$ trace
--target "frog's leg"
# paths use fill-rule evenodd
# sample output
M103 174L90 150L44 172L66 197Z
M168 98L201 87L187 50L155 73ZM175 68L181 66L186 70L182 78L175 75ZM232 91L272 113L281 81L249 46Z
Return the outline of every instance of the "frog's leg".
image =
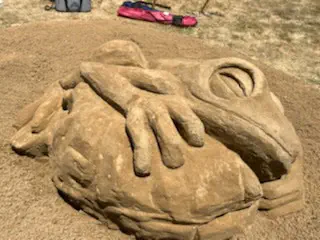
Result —
M21 110L17 117L17 121L14 125L18 130L11 140L12 147L16 152L33 156L37 156L46 155L48 152L48 147L51 143L54 127L62 116L62 115L66 114L63 108L63 99L65 93L57 81L49 87L49 88L40 99Z

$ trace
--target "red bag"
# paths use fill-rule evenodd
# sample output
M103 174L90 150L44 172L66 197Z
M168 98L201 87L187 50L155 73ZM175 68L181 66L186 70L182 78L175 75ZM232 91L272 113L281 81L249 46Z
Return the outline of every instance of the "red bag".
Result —
M148 7L134 7L136 6L134 4L130 5L129 2L125 2L118 10L118 16L126 17L128 18L147 21L152 22L159 22L165 24L170 24L183 27L191 27L196 26L197 22L197 18L190 16L179 16L171 14L171 13L159 11ZM141 1L139 5L140 6L141 6Z

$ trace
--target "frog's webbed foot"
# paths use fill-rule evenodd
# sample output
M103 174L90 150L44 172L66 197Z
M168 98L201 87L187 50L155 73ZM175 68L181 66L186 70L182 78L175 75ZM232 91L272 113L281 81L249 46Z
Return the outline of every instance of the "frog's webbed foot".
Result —
M164 100L156 99L138 99L131 103L129 107L126 119L126 126L129 134L132 140L134 152L134 164L136 174L142 176L149 175L151 166L151 150L150 139L155 136L160 150L163 163L170 168L178 168L182 166L188 157L187 153L185 150L186 144L184 140L191 145L197 147L203 146L204 142L204 128L202 123L198 118L191 110L183 99L179 99L179 97L173 96Z
M14 125L18 130L11 140L12 147L16 152L35 156L48 154L48 147L52 138L52 128L63 112L63 103L64 93L58 82L52 84L42 97L38 100L30 104L22 110L20 112Z
M200 147L204 145L204 127L201 121L193 112L189 106L186 99L178 94L183 92L183 88L178 80L172 75L166 72L128 67L112 66L105 66L100 63L83 63L81 66L81 75L85 80L95 91L99 96L124 114L126 118L126 126L133 145L135 173L140 176L145 176L150 174L151 160L152 159L150 142L151 138L155 136L159 146L163 162L168 168L177 168L183 165L187 157L183 149L186 145L183 139L191 146Z

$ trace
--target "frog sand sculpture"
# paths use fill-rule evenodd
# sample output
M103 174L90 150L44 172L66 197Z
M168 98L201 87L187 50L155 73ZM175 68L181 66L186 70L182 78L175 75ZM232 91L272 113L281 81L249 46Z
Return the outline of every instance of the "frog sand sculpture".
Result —
M284 110L278 98L269 90L266 77L255 65L238 58L224 58L205 60L171 59L158 59L148 62L138 45L130 41L114 40L103 45L93 53L91 61L81 63L79 70L50 86L42 97L22 110L15 125L18 130L11 141L13 149L19 153L36 156L48 154L56 170L53 177L53 181L60 194L77 209L81 209L113 228L135 236L139 239L181 239L185 240L228 239L252 223L258 210L264 210L271 216L283 215L301 209L303 205L302 166L302 151L300 142L292 125L284 114Z

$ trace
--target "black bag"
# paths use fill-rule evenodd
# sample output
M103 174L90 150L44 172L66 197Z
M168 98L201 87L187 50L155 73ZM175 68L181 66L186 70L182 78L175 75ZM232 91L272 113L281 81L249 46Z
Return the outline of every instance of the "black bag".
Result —
M52 1L52 5L50 6L46 6L45 9L46 10L56 9L57 11L62 12L90 12L91 10L91 0L50 0ZM54 3L55 1L55 5L54 7Z

